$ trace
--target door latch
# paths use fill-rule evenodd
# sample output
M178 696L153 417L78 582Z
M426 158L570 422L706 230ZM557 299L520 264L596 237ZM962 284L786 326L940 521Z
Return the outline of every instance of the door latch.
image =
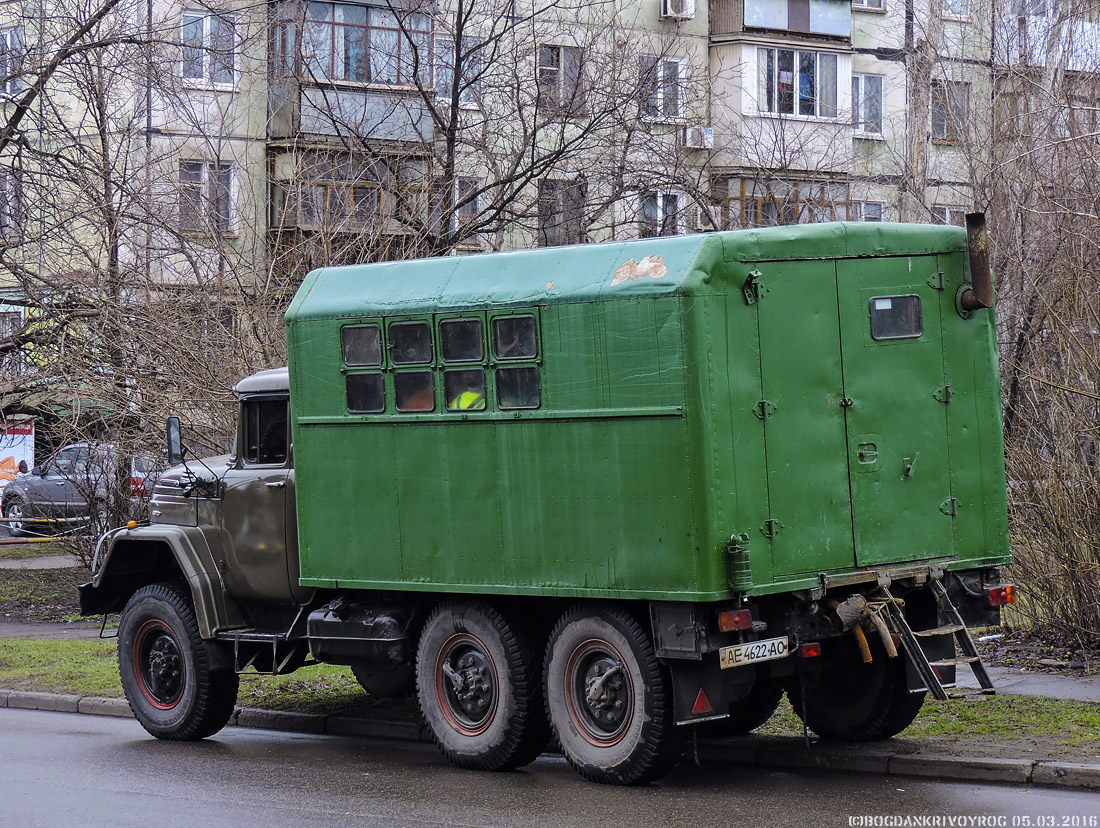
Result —
M768 289L759 281L763 274L758 270L753 270L748 275L743 284L742 289L746 304L750 305L754 304L768 294Z
M951 386L948 384L937 389L932 395L934 399L944 404L948 404L952 396Z

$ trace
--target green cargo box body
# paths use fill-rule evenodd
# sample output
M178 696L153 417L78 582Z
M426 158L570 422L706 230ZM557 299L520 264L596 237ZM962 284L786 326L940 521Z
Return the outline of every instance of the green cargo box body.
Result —
M965 233L950 227L836 223L324 269L309 274L287 313L302 584L306 586L669 600L707 600L808 589L831 578L934 561L951 570L1008 562L1005 486L992 310L964 319L955 310L955 293L968 278ZM525 368L537 368L541 397L535 410L499 410L496 371L512 364L496 358L489 335L500 316L533 316L539 346ZM432 362L415 368L395 364L387 348L378 367L344 364L341 328L377 325L384 342L392 325L420 319L432 324ZM472 318L483 322L483 359L471 365L441 362L440 322ZM446 411L443 372L466 368L487 372L486 410ZM435 411L406 414L395 410L394 376L410 370L432 371ZM346 378L383 386L384 412L348 413ZM872 307L878 324L901 325L904 338L876 339L871 330Z

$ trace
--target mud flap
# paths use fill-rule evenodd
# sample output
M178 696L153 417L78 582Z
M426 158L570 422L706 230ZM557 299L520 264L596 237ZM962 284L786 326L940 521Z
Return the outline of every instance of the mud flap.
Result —
M754 670L751 666L722 670L719 665L717 651L705 654L701 661L668 660L673 680L675 718L677 725L719 719L727 717L731 702L747 693L754 679Z

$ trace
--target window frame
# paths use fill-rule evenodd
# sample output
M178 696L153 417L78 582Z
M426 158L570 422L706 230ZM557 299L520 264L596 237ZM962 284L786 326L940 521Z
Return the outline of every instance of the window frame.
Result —
M850 213L858 213L858 216L852 215L852 220L863 222L881 222L886 221L886 206L885 202L868 200L864 201L850 201ZM878 218L866 218L866 205L876 205L879 209L879 214Z
M436 32L433 36L433 53L432 82L436 92L436 100L449 105L451 99L455 62L459 62L460 76L458 95L458 104L461 109L477 110L481 109L481 80L485 71L483 50L485 41L467 36L462 37L464 44L473 40L476 45L464 50L464 54L460 56L456 54L454 37L446 33Z
M965 227L965 216L968 211L965 207L947 204L937 204L929 207L929 210L932 216L932 223L941 226L952 226ZM953 217L959 219L958 221L952 221Z
M851 75L852 83L852 96L851 100L852 118L852 130L855 137L873 140L884 140L884 125L886 118L886 75L853 71ZM877 127L873 125L866 117L866 105L867 101L866 88L868 79L877 79L879 83L879 106Z
M641 192L638 197L638 238L655 238L685 234L687 198L686 194L679 190L666 188L653 188ZM667 199L676 198L676 211L673 228L668 232ZM651 196L654 200L655 212L652 225L646 215L646 205Z
M238 57L240 44L236 15L190 8L186 8L181 12L179 29L180 51L180 75L185 85L189 87L222 90L226 91L235 89L240 73ZM213 42L214 34L212 30L214 21L219 21L224 25L228 25L231 42L228 68L231 77L228 81L215 79L213 75L221 47ZM201 43L197 45L184 44L184 33L190 18L190 22L201 21L202 32ZM184 55L188 49L197 50L201 57L201 73L197 75L186 75L188 60Z
M23 68L23 60L25 56L24 33L20 26L0 28L0 99L13 99L23 91L24 84L21 75Z
M887 11L886 6L886 0L851 0L851 4L853 11L867 11L875 13L884 13Z
M577 113L584 108L584 49L579 46L556 43L538 43L536 47L535 64L535 82L539 106L544 110L556 113ZM555 63L545 63L544 59L547 53L558 55ZM570 72L574 73L571 79Z
M237 460L240 466L251 468L278 468L287 467L291 457L290 406L289 396L285 394L260 393L242 397L240 401L241 412L237 451ZM276 401L283 403L285 415L284 425L286 442L282 461L262 463L258 459L261 442L263 435L259 435L257 441L257 460L250 460L247 449L247 439L249 423L246 413L246 408L249 404Z
M538 180L537 211L537 246L542 247L551 247L583 243L587 235L585 223L585 208L587 196L587 183L582 176L571 179L545 178Z
M929 92L930 134L933 143L948 145L957 145L965 140L970 107L970 83L964 81L942 80L932 80ZM961 110L958 96L961 91L965 96L961 104ZM942 134L938 134L937 124L942 122Z
M24 202L21 175L17 169L0 169L0 237L8 240L21 238L24 218Z
M236 233L236 198L237 176L236 165L230 161L189 158L179 158L178 163L179 176L178 181L179 191L177 224L182 234L201 236L228 236ZM200 177L198 181L184 179L184 166L199 168ZM184 206L186 202L196 211L193 224L186 224L184 218ZM224 211L218 210L223 193L225 198ZM217 188L223 173L226 177L224 187ZM210 175L216 171L216 178Z
M834 122L840 118L840 85L841 81L840 54L836 52L769 46L756 46L756 115L762 117L772 117ZM814 55L814 114L800 113L801 103L798 88L803 55ZM781 53L790 53L792 62L791 67L792 79L790 95L791 112L783 111L783 94L780 84L780 77L784 71L780 66ZM821 65L823 56L833 60L833 99L823 107L822 101ZM832 111L822 115L822 108ZM770 99L773 103L773 108L768 108Z
M676 124L685 122L685 107L687 68L686 60L680 57L664 55L642 55L639 65L641 117L645 121L656 123L671 123ZM670 88L675 90L674 111L667 111L667 99ZM665 70L670 66L675 66L675 76L670 84ZM650 72L655 72L653 77L649 78Z
M972 0L940 0L938 8L940 19L956 21L970 21L973 12L972 5ZM951 3L961 3L966 5L966 11L961 13L947 8Z
M545 399L542 381L543 377L544 339L541 331L540 314L536 308L514 308L487 313L486 331L488 343L489 373L492 377L491 390L493 398L493 410L500 414L506 414L514 417L523 412L537 411L543 407ZM511 359L497 355L494 346L494 326L497 319L527 317L533 320L535 340L535 356L523 356ZM531 406L501 406L498 388L498 371L519 368L534 368L538 382L538 402Z

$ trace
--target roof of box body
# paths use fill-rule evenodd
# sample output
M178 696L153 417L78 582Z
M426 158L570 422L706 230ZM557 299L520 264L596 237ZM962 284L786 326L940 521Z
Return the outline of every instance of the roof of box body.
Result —
M913 255L964 250L967 242L963 229L943 226L840 222L653 238L635 241L390 262L320 269L309 273L286 313L288 323L308 319L354 318L373 315L552 304L705 292L708 284L721 273L718 263L865 257L885 255Z

